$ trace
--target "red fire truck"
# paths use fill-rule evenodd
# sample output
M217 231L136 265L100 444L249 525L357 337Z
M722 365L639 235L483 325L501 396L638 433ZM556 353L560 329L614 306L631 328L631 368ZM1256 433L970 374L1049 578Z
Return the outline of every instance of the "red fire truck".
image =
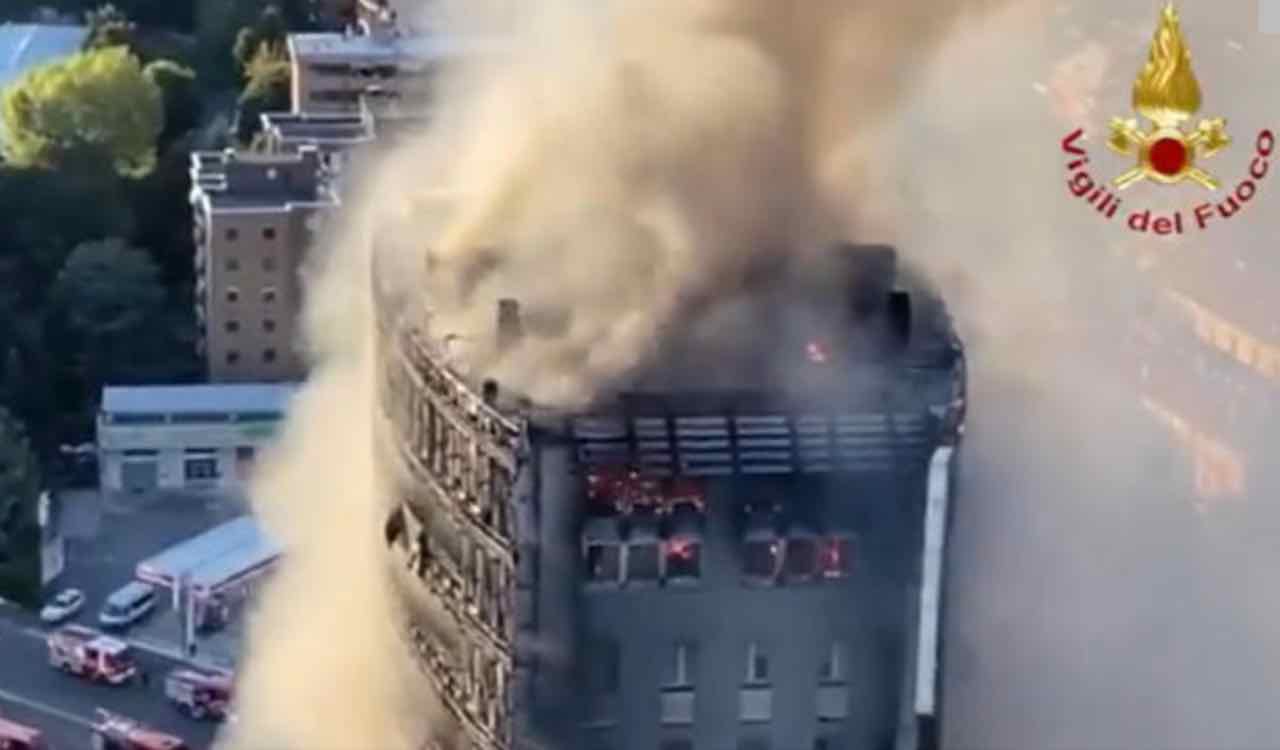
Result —
M77 625L68 625L51 632L47 639L49 662L52 667L83 678L115 685L123 684L135 678L138 672L128 645L120 640L106 636L90 628Z
M233 677L230 672L210 670L199 670L192 668L183 668L172 671L165 679L165 696L183 711L195 719L211 718L217 720L226 719L231 702Z
M180 738L146 726L139 722L100 708L96 710L96 720L93 727L92 744L93 750L189 750L188 745Z
M39 730L0 717L0 750L48 750L48 746Z

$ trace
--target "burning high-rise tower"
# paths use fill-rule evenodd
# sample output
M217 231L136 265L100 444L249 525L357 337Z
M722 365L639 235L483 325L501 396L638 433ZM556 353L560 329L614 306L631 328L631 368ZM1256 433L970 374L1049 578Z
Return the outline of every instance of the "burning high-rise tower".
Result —
M896 253L889 248L843 246L802 276L764 273L740 328L748 334L709 341L678 331L623 383L611 383L583 409L555 410L475 375L465 344L482 338L501 353L556 334L532 323L539 313L508 297L496 303L496 328L487 333L438 331L420 301L387 291L401 283L377 256L373 276L378 333L379 455L397 488L386 528L408 644L452 720L434 731L437 748L855 748L926 747L934 730L941 564L950 484L965 408L964 354L941 299L897 268Z

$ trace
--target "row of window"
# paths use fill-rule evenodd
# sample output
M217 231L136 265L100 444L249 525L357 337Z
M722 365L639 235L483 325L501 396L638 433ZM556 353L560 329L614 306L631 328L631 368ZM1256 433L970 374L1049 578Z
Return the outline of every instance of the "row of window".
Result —
M278 289L274 286L267 286L262 288L260 294L262 302L270 304L275 302L278 297ZM236 287L232 286L227 288L225 295L228 302L235 303L239 301L241 296L240 290Z
M240 237L240 231L236 228L227 228L224 233L225 241L232 242L238 241ZM277 235L276 229L272 227L266 227L261 230L261 237L265 240L270 241L276 239Z
M616 694L620 689L621 659L621 645L614 639L596 638L589 646L586 662L586 687L592 694ZM663 658L663 678L658 687L662 689L693 688L699 671L699 644L693 640L680 640L668 645ZM815 670L815 678L819 684L843 684L847 681L848 647L844 641L834 640L828 643ZM761 642L750 642L745 649L743 680L744 686L770 686L772 682L770 651Z
M587 581L598 584L653 583L670 580L675 581L696 580L702 576L702 541L691 538L680 538L663 541L609 542L588 542L585 547L585 562ZM852 543L850 538L841 536L748 540L742 547L742 572L745 577L761 581L830 579L845 578L852 573Z
M262 362L268 364L276 362L278 358L277 350L273 348L267 348L262 351L261 356ZM225 356L226 364L233 366L239 364L242 360L241 353L236 350L229 350Z
M772 746L768 738L762 737L746 737L738 739L737 750L771 750ZM659 750L697 750L692 740L685 738L673 738L662 741L659 746ZM844 746L836 737L820 736L814 739L813 750L834 750Z
M271 333L275 331L277 327L274 320L270 318L261 320L261 325L264 332ZM236 333L240 331L241 327L239 321L234 320L230 320L225 323L225 330L229 333Z
M261 264L264 271L273 271L277 269L277 262L274 256L266 256L261 259ZM238 258L226 258L225 265L226 270L232 272L240 270L241 266Z

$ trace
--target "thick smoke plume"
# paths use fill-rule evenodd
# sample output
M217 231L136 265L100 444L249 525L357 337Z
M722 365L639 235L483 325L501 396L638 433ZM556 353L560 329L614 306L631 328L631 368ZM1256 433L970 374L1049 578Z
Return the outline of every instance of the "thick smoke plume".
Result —
M395 251L403 289L429 311L435 333L457 335L474 367L543 402L579 403L649 363L671 335L740 337L752 275L804 266L833 241L892 242L940 282L971 343L976 391L955 552L948 665L948 736L955 748L1096 748L1263 747L1270 718L1230 686L1259 690L1276 653L1261 636L1275 611L1220 594L1233 558L1196 530L1165 439L1145 424L1102 342L1125 322L1094 295L1123 276L1112 244L1149 251L1117 225L1103 224L1067 192L1058 141L1069 128L1034 84L1064 75L1057 62L1084 58L1079 90L1055 93L1072 117L1088 112L1092 151L1101 155L1099 109L1122 115L1157 12L1147 0L1114 3L1086 10L1028 0L802 0L654 0L604 3L546 0L494 8L471 1L433 6L432 24L442 33L502 38L498 48L445 72L432 105L435 120L347 187L341 224L315 253L306 318L317 367L255 492L255 508L291 549L252 624L238 723L224 740L229 749L413 748L433 711L395 633L378 534L388 501L370 455L375 418L368 267L374 237ZM1197 72L1219 71L1205 102L1245 128L1263 127L1270 111L1243 109L1222 69L1261 65L1262 57L1226 59L1224 26L1192 15L1186 18ZM498 353L492 345L497 299L519 298L532 333L518 350ZM1216 169L1239 175L1247 161L1224 155ZM1118 97L1104 90L1118 76Z

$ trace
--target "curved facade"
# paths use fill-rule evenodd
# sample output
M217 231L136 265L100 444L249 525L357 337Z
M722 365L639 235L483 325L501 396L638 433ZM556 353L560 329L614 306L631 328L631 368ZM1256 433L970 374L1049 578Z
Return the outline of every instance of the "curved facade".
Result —
M918 596L928 563L925 527L931 462L940 445L954 445L963 429L965 359L948 321L921 359L899 353L884 369L893 385L868 400L786 402L744 393L625 393L589 414L547 416L505 408L494 383L471 384L454 372L424 329L416 302L390 293L393 272L375 257L373 273L377 326L379 458L396 491L384 530L403 608L405 644L453 720L433 728L432 749L487 750L528 747L639 750L853 748L886 749L902 742L903 725L913 725L911 690L921 690L920 653L934 654L938 643L915 633L938 622L923 610L935 605L941 573L934 569L926 602ZM519 335L517 302L499 303L497 333ZM902 292L893 292L888 307L903 310ZM895 331L910 328L910 319L889 324Z

